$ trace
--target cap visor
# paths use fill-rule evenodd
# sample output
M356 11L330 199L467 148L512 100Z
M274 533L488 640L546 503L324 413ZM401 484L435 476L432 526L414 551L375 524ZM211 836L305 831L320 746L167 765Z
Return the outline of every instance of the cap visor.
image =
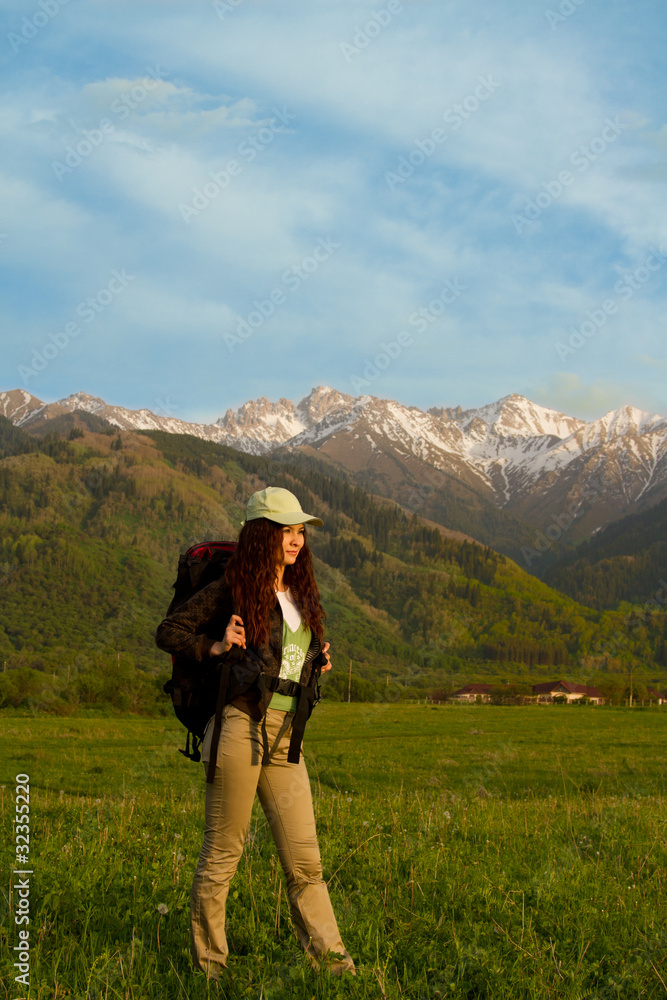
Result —
M323 526L323 521L319 518L307 514L301 511L281 513L280 515L268 514L261 515L273 521L282 525L309 524L316 526Z

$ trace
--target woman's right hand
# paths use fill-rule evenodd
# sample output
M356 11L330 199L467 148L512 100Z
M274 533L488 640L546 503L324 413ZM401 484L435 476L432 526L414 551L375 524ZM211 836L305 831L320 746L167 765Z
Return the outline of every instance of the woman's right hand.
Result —
M241 617L233 614L230 619L222 641L217 641L210 647L210 655L214 656L221 655L229 651L233 645L238 645L245 649L246 647L245 632Z

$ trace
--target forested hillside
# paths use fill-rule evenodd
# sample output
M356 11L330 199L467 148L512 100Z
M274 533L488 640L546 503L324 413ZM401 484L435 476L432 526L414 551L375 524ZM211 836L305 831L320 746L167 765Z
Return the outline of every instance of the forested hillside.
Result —
M614 522L553 565L544 574L545 581L580 602L595 608L613 607L622 601L666 607L667 600L667 499L638 515L631 515Z
M619 694L632 664L641 683L665 684L665 613L648 614L627 604L601 614L553 590L489 547L445 537L439 528L351 485L343 476L303 455L279 463L180 434L117 432L101 424L70 417L58 434L35 439L0 419L0 575L3 581L0 614L0 705L30 705L66 712L77 706L106 706L147 712L168 707L161 690L170 660L153 645L154 630L168 603L179 552L198 539L235 538L249 493L270 483L293 489L306 509L322 515L325 527L309 533L328 616L327 630L336 669L327 681L329 696L345 696L351 658L354 698L421 696L433 690L449 691L468 681L495 678L506 683L508 692L525 689L530 681L560 676L602 684Z

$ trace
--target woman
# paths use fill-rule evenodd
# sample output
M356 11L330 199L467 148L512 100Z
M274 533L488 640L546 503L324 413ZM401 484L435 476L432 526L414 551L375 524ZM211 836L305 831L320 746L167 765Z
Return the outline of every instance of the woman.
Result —
M256 790L266 815L287 881L288 897L298 937L313 965L338 973L355 971L353 962L342 943L322 872L306 763L296 750L298 763L290 762L290 739L298 700L288 694L268 693L255 686L236 696L223 710L212 781L206 785L206 824L203 844L191 892L191 941L194 964L216 979L227 964L228 949L225 931L225 911L229 885L241 856ZM205 587L160 624L155 638L159 647L171 653L190 655L205 666L212 656L233 662L247 646L261 658L266 677L307 683L312 670L330 670L329 643L323 643L322 610L304 525L322 525L321 519L303 512L296 497L285 489L269 487L251 496L237 546L222 579ZM208 769L214 725L210 719L203 745L203 761Z

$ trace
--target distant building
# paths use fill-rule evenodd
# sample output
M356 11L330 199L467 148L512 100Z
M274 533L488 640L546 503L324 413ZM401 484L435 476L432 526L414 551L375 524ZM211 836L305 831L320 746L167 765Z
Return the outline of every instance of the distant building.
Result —
M659 705L667 703L667 693L663 692L659 692L654 689L648 688L646 692L646 698L651 702L655 701Z
M473 683L465 686L451 695L449 700L455 700L461 702L475 702L479 699L483 702L490 702L494 686L487 684Z
M537 701L541 703L551 703L556 698L563 698L569 703L585 698L595 704L603 704L605 700L598 688L566 681L559 680L557 681L540 683L532 686L533 694L537 696Z

